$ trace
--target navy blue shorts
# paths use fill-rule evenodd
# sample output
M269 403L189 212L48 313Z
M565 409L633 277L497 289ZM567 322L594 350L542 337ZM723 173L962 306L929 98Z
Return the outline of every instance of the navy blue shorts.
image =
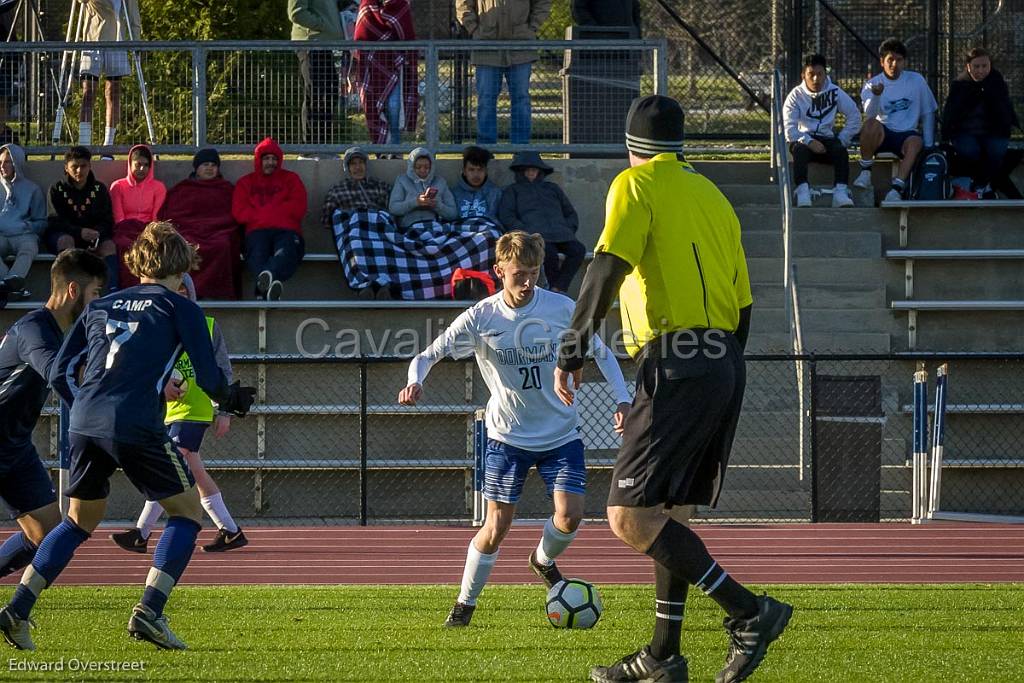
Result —
M109 478L118 468L122 469L133 485L149 500L159 501L184 492L193 486L195 482L187 464L177 449L169 440L145 445L121 443L71 432L69 438L71 449L71 465L69 473L69 485L65 491L65 495L83 500L100 500L109 497Z
M191 421L179 421L167 425L167 429L168 435L173 443L180 448L196 453L200 451L205 432L211 423Z
M57 500L56 493L51 477L42 463L34 447L29 445L24 451L11 457L4 453L0 458L0 499L13 510L16 517L49 505Z
M563 491L580 495L585 493L586 472L582 439L576 439L557 448L543 451L529 451L488 438L485 458L484 499L515 505L519 500L525 480L531 467L535 465L546 486L549 495L554 491Z
M911 137L922 137L921 133L915 130L899 132L892 131L883 125L884 135L883 141L876 151L876 154L881 153L891 153L896 155L900 158L904 157L902 150L905 141Z

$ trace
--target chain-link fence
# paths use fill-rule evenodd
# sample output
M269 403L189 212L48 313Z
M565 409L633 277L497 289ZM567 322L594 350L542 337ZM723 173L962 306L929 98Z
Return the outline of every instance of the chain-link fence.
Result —
M666 50L664 41L559 41L531 42L525 56L535 60L519 68L511 86L473 63L523 53L521 41L444 41L397 43L318 43L319 50L308 51L309 43L281 41L250 43L243 48L236 43L94 43L90 45L125 57L132 73L120 81L120 116L115 121L119 145L151 139L158 150L177 151L212 145L224 152L249 152L263 137L272 136L287 149L333 154L354 143L374 152L399 152L423 144L436 151L460 151L464 145L481 137L496 136L492 149L499 151L514 142L545 152L622 152L624 119L632 98L668 89ZM19 45L20 53L7 53L0 67L14 74L9 88L8 125L24 145L42 153L78 143L82 97L78 71L81 43L32 43ZM105 119L107 103L102 86L97 89L92 119L96 131ZM385 107L387 75L401 74L396 102ZM376 70L385 69L383 81Z
M698 512L698 519L725 522L864 522L909 520L912 511L913 375L923 361L933 380L939 363L949 362L942 496L943 510L1009 515L1024 515L1024 437L1019 416L1024 412L1024 354L900 354L884 356L751 356L747 362L747 389L719 507ZM296 356L252 356L235 359L236 376L259 389L257 404L247 418L234 420L230 433L221 440L208 435L203 446L204 462L217 480L234 514L248 524L471 523L482 516L479 410L486 404L488 393L473 361L446 361L435 366L426 383L423 400L414 408L397 405L396 394L406 384L406 358L304 358ZM589 363L577 402L588 467L587 516L601 519L619 439L612 428L613 396L594 365ZM550 502L536 473L530 475L518 510L521 518L540 519L550 514ZM110 519L133 519L143 501L118 474L110 502ZM36 446L51 468L56 468L59 439L54 407L36 431ZM622 362L625 376L633 376L632 362Z

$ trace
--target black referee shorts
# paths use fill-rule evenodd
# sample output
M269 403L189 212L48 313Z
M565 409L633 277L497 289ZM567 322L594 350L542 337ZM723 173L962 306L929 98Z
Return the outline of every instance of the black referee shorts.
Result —
M689 505L715 505L719 496L742 404L745 382L745 367L739 343L733 335L719 330L682 330L651 341L643 350L638 369L635 399L624 426L623 439L612 474L608 505L634 507Z

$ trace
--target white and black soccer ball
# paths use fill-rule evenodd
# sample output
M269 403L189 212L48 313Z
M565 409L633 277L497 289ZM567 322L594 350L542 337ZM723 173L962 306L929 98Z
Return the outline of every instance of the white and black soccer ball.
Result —
M598 621L602 612L602 604L599 592L595 586L581 579L572 579L560 580L547 593L546 611L548 619L555 628L566 628L585 629L593 627Z

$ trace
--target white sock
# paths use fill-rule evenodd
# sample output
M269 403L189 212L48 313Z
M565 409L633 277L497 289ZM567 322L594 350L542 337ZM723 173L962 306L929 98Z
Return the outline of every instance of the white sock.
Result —
M218 491L217 493L211 496L201 498L201 503L204 509L218 528L224 528L231 534L238 532L238 527L225 505L222 497L222 493Z
M484 554L477 550L471 540L468 551L458 602L467 605L475 605L478 597L487 581L499 554L498 550L491 554Z
M92 124L87 122L79 122L79 145L84 146L88 146L92 144Z
M102 143L106 146L113 145L116 131L116 126L114 127L105 127L104 142Z
M834 187L834 190L847 190L848 188L847 184L843 183L836 183Z
M147 501L141 513L136 526L144 539L148 539L152 531L164 510L160 504L155 501Z
M859 163L861 170L867 170L873 167L874 159L868 159L866 160L862 159Z
M553 518L549 517L545 523L542 537L536 551L536 559L540 564L549 565L553 563L555 559L567 549L576 536L576 531L568 533L561 531L554 525Z

